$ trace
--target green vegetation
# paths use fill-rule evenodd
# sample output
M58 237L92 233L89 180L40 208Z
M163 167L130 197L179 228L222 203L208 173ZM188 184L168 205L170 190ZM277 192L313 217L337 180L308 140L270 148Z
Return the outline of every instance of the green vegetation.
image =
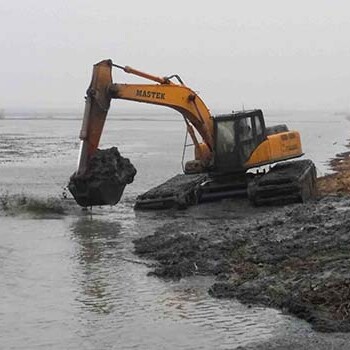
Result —
M63 205L62 200L58 198L46 198L46 199L30 197L23 194L17 195L10 195L7 193L0 195L0 210L6 215L11 215L28 214L36 216L55 215L65 215L65 209Z

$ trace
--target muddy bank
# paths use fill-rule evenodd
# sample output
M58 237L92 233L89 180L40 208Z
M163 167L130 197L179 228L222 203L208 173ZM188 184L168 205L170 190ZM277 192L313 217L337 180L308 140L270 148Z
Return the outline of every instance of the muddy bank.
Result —
M329 332L350 332L350 196L328 196L310 203L283 207L273 207L267 212L254 215L253 208L247 207L247 215L231 221L227 224L219 223L210 225L209 218L207 230L189 231L184 223L161 226L153 235L135 241L135 250L138 255L158 261L159 265L150 273L163 278L178 279L185 276L196 275L215 275L217 282L208 290L212 296L220 298L235 298L244 303L263 305L280 309L307 321L318 331Z
M333 194L338 193L350 193L350 150L336 155L335 157L328 162L329 166L333 171L333 173L326 175L322 177L318 178L318 188L321 195ZM348 144L348 149L350 146Z

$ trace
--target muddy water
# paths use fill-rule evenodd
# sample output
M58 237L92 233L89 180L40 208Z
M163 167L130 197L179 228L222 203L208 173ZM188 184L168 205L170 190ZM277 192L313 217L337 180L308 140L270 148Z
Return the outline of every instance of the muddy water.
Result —
M133 212L133 203L137 194L181 171L180 159L183 142L183 125L177 117L151 116L146 120L123 118L109 120L101 142L103 147L118 146L124 156L130 157L138 170L134 184L126 188L123 200L117 207L98 208L90 212L81 211L71 200L61 200L61 193L75 167L78 148L76 137L80 127L80 121L75 119L0 119L0 192L10 204L0 217L0 348L9 349L106 349L229 349L254 343L263 343L283 338L317 337L305 323L271 309L243 306L237 302L211 299L206 292L212 281L202 277L185 279L178 282L164 281L148 276L150 261L142 261L133 254L132 239L153 233L158 226L175 221L198 230L225 220L234 220L234 214L225 203L198 207L186 212L138 213ZM325 160L345 147L348 122L340 116L294 113L279 117L273 114L267 117L271 124L286 121L304 134L304 149L315 161L320 172L326 172ZM22 205L11 198L18 194L26 198L38 198L43 202L50 196L63 205L64 213L44 210ZM322 140L317 148L312 141L316 137Z

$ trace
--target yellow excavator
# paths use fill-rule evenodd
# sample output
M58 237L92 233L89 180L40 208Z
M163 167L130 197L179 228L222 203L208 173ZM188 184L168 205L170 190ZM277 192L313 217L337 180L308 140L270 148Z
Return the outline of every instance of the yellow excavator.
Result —
M178 75L159 77L129 67L115 64L110 60L104 60L94 65L91 83L87 91L85 110L80 134L81 144L78 169L74 176L76 183L88 172L91 160L98 150L99 142L110 105L111 99L121 99L169 107L179 112L183 117L186 127L194 146L194 160L187 162L184 168L184 174L179 175L139 196L136 201L135 209L153 209L177 206L184 207L205 201L234 196L238 194L247 194L252 203L260 205L264 204L299 200L304 201L316 194L316 171L313 162L309 160L284 161L303 156L299 131L289 131L286 125L266 126L261 109L236 112L213 116L199 95L184 84ZM78 204L81 197L85 206L109 204L115 204L120 198L111 198L111 182L102 184L94 189L94 194L85 186L84 190L79 190L78 186L70 185L70 189ZM152 81L145 84L128 84L112 83L112 67L120 69L125 72ZM270 171L261 171L258 167L271 164ZM257 168L256 173L247 170Z

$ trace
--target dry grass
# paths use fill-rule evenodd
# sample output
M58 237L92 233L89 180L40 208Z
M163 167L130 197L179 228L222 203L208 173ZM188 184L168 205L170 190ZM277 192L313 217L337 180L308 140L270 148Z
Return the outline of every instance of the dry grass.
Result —
M320 195L334 194L350 194L350 152L344 152L346 153L339 154L333 159L329 162L332 169L336 173L331 174L318 178L317 182L318 186L318 190Z

